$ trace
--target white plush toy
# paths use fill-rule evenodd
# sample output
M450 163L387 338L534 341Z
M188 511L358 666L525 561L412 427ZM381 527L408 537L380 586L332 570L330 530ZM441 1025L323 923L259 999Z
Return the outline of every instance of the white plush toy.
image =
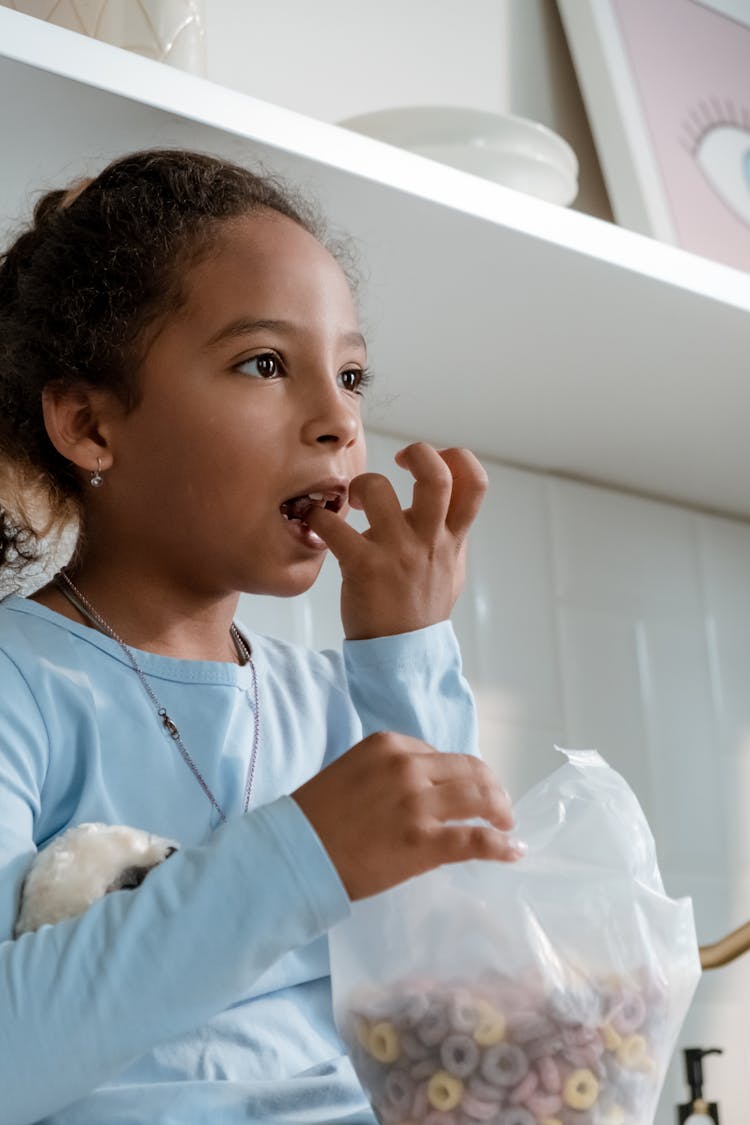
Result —
M173 854L179 846L174 842L138 829L117 825L113 826L100 823L84 823L67 830L51 844L37 854L24 882L19 910L14 929L14 937L37 929L45 923L52 923L81 914L95 901L111 891L137 888L151 869Z

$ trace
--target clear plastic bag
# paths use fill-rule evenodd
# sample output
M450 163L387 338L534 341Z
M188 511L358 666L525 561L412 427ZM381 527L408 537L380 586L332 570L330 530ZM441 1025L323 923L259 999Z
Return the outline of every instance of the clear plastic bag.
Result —
M516 835L528 844L529 853L516 863L480 862L447 865L354 905L351 916L329 933L336 1023L379 1121L398 1125L651 1125L666 1068L701 972L691 901L667 898L657 865L653 838L638 801L626 783L595 751L562 751L569 760L515 804Z

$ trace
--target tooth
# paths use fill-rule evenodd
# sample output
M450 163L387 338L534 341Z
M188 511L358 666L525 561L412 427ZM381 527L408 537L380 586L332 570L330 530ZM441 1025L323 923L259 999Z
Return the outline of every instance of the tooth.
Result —
M324 494L321 492L311 492L307 494L311 500L319 500L324 499Z

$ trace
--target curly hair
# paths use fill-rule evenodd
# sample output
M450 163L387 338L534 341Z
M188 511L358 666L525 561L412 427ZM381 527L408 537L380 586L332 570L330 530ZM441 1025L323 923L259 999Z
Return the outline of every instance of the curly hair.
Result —
M49 383L67 386L83 383L113 391L127 411L134 409L139 399L138 370L163 322L186 302L185 271L215 250L221 223L256 211L273 210L293 220L319 240L337 259L355 291L356 267L351 243L330 237L316 208L274 176L257 174L240 165L211 155L179 149L154 149L130 153L111 162L97 176L42 195L33 209L33 220L0 257L0 572L19 574L41 558L48 537L82 521L82 485L73 465L58 453L47 436L42 413L42 392Z

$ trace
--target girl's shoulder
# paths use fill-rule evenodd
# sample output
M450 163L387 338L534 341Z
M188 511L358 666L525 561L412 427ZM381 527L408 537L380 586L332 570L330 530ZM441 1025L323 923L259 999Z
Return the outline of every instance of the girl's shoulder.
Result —
M64 679L80 668L80 658L71 645L71 634L62 624L55 621L50 610L15 593L0 599L0 682L6 690L2 692L4 709L22 705L21 696L36 700L37 704L45 694L45 688L62 673Z
M33 600L16 594L9 594L0 600L0 667L13 669L25 682L33 694L44 687L63 682L70 685L81 682L81 677L96 671L98 679L111 673L114 642L96 630L77 623Z
M41 655L68 644L70 636L77 628L74 622L30 599L16 594L9 594L0 599L0 650L13 660L36 659Z
M48 734L41 701L44 694L44 662L40 658L50 647L33 622L33 618L22 611L26 600L17 595L7 595L0 599L0 764L3 777L12 776L15 771L27 778L32 775L43 778L46 772L48 756Z
M32 608L36 604L17 594L8 594L0 599L0 651L4 652L12 659L21 658L25 655L32 655L43 635L48 634L49 626L42 625Z

